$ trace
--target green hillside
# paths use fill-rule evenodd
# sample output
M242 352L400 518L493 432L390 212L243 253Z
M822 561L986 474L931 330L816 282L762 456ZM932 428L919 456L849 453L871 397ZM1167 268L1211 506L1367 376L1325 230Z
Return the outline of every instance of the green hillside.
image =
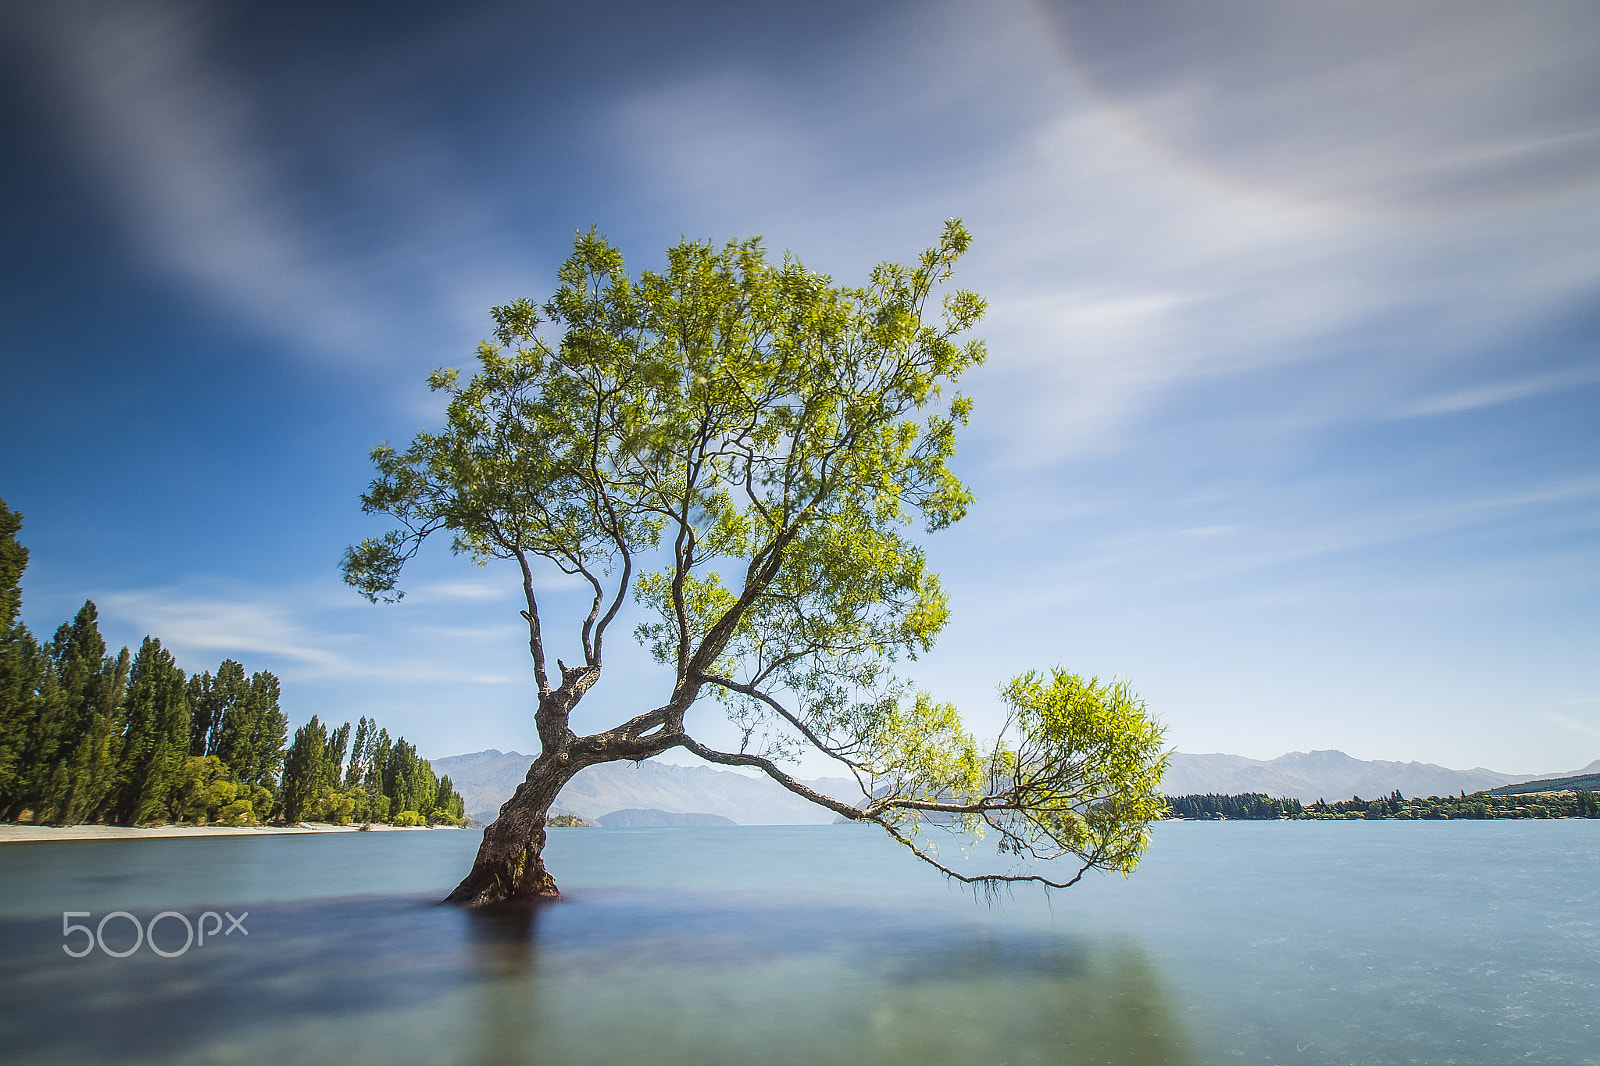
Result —
M1600 772L1566 777L1537 780L1508 785L1490 790L1485 794L1492 796L1506 796L1527 795L1548 792L1568 791L1577 792L1581 791L1600 792Z

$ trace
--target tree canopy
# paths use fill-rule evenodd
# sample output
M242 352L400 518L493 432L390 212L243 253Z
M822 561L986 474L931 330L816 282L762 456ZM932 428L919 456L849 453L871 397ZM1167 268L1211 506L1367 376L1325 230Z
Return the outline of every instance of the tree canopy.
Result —
M486 837L477 864L454 898L477 904L555 892L539 858L546 810L563 783L584 766L684 749L714 763L758 768L783 786L852 820L876 822L949 876L984 884L1027 879L1061 887L1092 866L1128 871L1137 861L1159 806L1160 731L1124 683L1090 682L1059 670L1015 678L1003 692L1011 714L1003 735L981 747L952 708L910 688L896 666L928 650L948 619L947 599L914 535L941 530L964 516L973 497L948 466L972 403L953 387L986 354L982 342L964 337L986 311L979 295L947 285L971 238L958 220L911 265L880 264L862 286L839 285L787 255L773 264L756 238L715 245L685 240L667 251L665 269L630 275L618 250L594 231L578 235L551 299L494 308L495 337L480 346L475 374L438 370L429 384L448 398L443 429L420 433L404 451L380 445L363 509L394 518L397 528L347 550L343 576L371 600L398 600L400 571L430 535L448 533L455 552L517 563L537 698L538 761ZM590 737L569 726L571 711L601 676L604 641L630 595L647 612L635 635L674 676L659 705ZM1077 876L1014 868L975 876L944 863L921 832L928 825L967 834L997 830L1003 852L1026 859L1079 858ZM546 560L590 589L587 611L572 621L578 658L551 671L537 560ZM783 769L808 748L839 762L862 786L858 805L817 793ZM707 747L686 730L685 714L705 694L717 698L743 738L734 752Z

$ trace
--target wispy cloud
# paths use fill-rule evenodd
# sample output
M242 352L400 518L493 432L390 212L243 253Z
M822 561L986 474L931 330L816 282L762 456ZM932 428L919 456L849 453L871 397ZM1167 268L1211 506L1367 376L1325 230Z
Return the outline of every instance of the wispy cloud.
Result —
M846 260L869 232L896 245L949 214L964 214L978 237L962 280L990 297L990 364L972 379L980 414L973 428L997 465L1023 472L1079 455L1119 451L1162 403L1187 384L1326 360L1352 348L1384 353L1338 386L1291 397L1273 416L1293 432L1393 409L1424 369L1446 379L1472 364L1482 373L1483 352L1582 299L1600 270L1590 222L1600 221L1600 194L1586 165L1593 108L1572 106L1571 87L1592 81L1587 46L1573 44L1562 25L1475 9L1462 17L1390 17L1371 5L1356 13L1265 13L1238 26L1267 35L1260 54L1239 66L1243 46L1214 53L1209 16L1164 8L1153 17L1174 22L1178 63L1130 79L1117 72L1151 58L1148 18L1109 16L1077 43L1103 50L1087 57L1056 47L1060 28L1035 5L1012 3L975 12L959 4L927 11L921 32L947 43L939 53L1005 57L961 83L967 97L951 106L949 152L931 146L915 167L853 182L825 160L860 159L922 120L923 101L944 91L912 51L886 53L823 101L746 70L735 87L720 76L641 94L618 115L651 197L692 218L743 218L771 232L798 233ZM975 157L961 154L963 108L1006 116ZM1247 136L1239 116L1254 115L1286 137L1305 127L1306 153L1276 150ZM1518 157L1477 193L1451 184L1478 159ZM1317 34L1308 65L1287 71L1276 63L1306 33ZM1527 159L1567 160L1558 190L1544 188ZM1452 393L1431 405L1492 402L1502 393ZM1450 187L1450 211L1434 211L1428 194ZM1385 36L1359 32L1365 17L1384 18ZM844 111L835 96L869 102Z
M30 70L61 108L65 137L92 173L148 265L241 319L251 328L320 358L359 364L409 351L418 339L480 329L487 306L528 281L528 265L501 241L503 205L484 201L431 130L393 114L367 112L343 98L318 111L347 153L333 158L316 138L301 142L268 88L239 76L218 58L217 30L234 12L179 0L121 3L65 0L58 4L8 7L0 12L0 25L27 43ZM317 173L335 172L361 193L342 202L319 202L307 178ZM315 91L363 95L321 69ZM381 215L381 227L363 226Z
M407 593L407 599L416 602L430 599L480 601L503 599L507 592L507 584L503 581L485 579L477 581L447 581L430 583Z
M1566 389L1600 383L1600 364L1598 364L1451 391L1409 403L1396 410L1394 417L1422 417L1458 413L1510 403Z
M350 672L357 668L342 655L328 647L327 634L316 634L281 605L255 600L202 598L173 588L115 592L103 597L103 607L109 615L140 625L171 647L196 654L217 652L245 655L265 655L309 667L318 672Z
M1398 544L1428 542L1496 522L1536 524L1544 535L1552 528L1551 516L1600 498L1600 474L1556 481L1517 492L1486 493L1421 502L1344 503L1330 486L1311 484L1289 492L1270 504L1248 502L1248 524L1216 524L1174 529L1169 526L1142 526L1131 516L1086 520L1093 512L1066 514L1040 532L1047 541L1071 543L1071 551L1043 558L1027 554L991 564L987 575L1015 589L1004 600L978 608L1008 617L1017 613L1044 618L1067 605L1106 602L1176 603L1301 602L1355 596L1369 603L1395 599L1454 599L1477 596L1488 575L1476 571L1470 580L1447 577L1430 583L1417 574L1383 588L1347 588L1322 576L1320 564L1337 557L1377 551ZM1516 585L1575 579L1571 565L1554 564L1516 575ZM1113 532L1088 536L1083 531L1097 523ZM1264 589L1256 579L1265 574L1275 575Z
M1544 712L1541 716L1545 719L1565 729L1582 734L1596 740L1600 740L1600 728L1577 720L1565 715L1553 712Z
M34 9L11 20L27 33L79 133L75 141L120 204L122 217L161 265L234 309L320 345L339 346L372 330L373 314L350 295L358 280L320 255L303 222L290 211L273 162L254 128L260 117L251 100L205 57L204 42L218 11L182 3L105 4L77 2Z
M481 617L441 624L437 614L373 613L351 628L348 613L336 608L333 599L308 591L303 594L235 588L223 592L202 588L172 587L118 591L101 597L107 617L157 637L195 669L209 668L219 657L235 657L249 664L265 661L268 667L298 680L509 685L523 680L516 672L488 665L495 658L486 649L515 649L525 634L513 625L485 626Z
M1593 54L1594 11L1578 4L1532 10L1515 5L1426 0L1397 5L1379 0L1354 0L1336 5L1224 2L1210 5L1165 4L1140 7L1069 3L1049 6L1079 78L1095 96L1162 151L1217 180L1358 211L1447 212L1533 196L1591 181L1600 157L1593 102L1600 85Z

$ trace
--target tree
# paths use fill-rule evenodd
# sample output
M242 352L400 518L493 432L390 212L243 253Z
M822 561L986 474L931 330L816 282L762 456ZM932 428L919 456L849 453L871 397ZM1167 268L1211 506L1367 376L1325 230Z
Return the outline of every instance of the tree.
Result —
M381 770L382 792L390 799L389 814L393 817L410 812L425 820L434 807L438 789L438 779L432 772L429 762L419 757L414 746L401 737L389 749Z
M192 717L190 756L216 755L223 736L223 724L231 709L243 704L248 697L249 687L242 665L230 658L221 663L215 676L208 672L195 675L189 681L188 695Z
M235 824L246 824L255 820L253 806L249 800L240 798L241 787L223 762L215 755L199 756L191 755L185 758L169 793L169 812L174 821L202 824L220 819Z
M114 784L114 773L121 747L123 699L131 667L129 652L124 647L116 658L106 655L106 647L97 627L97 606L88 600L71 623L60 626L50 646L51 668L57 680L56 690L63 709L63 735L52 777L48 817L65 824L79 823L103 805Z
M157 639L147 636L133 659L128 676L124 715L125 723L110 806L112 820L125 824L137 824L163 818L167 811L170 794L179 783L190 744L189 715L186 678L172 656Z
M1130 871L1160 810L1160 732L1124 685L1087 682L1063 672L1017 678L1005 691L1012 713L1006 732L983 751L952 708L914 691L894 673L896 662L928 650L949 615L943 590L910 533L916 522L932 533L962 518L972 497L948 466L971 403L944 391L985 355L981 341L961 340L986 307L971 291L948 291L930 308L970 241L958 220L912 265L880 264L863 287L837 285L788 256L769 264L758 238L720 247L684 241L668 251L665 270L630 277L619 251L593 231L578 236L547 304L520 301L494 309L495 339L480 346L477 373L464 384L457 370L436 371L429 384L449 398L443 430L420 433L403 453L385 444L371 453L378 473L362 498L364 511L391 516L400 527L347 550L343 576L372 601L399 599L398 574L429 536L448 530L455 552L514 561L521 579L541 749L522 784L486 831L472 870L449 898L472 906L558 896L541 858L549 807L564 785L585 766L683 749L716 764L758 768L785 788L851 820L875 822L950 877L986 886L1025 880L1063 888L1092 867ZM570 729L571 712L602 676L604 640L630 595L650 613L635 634L674 676L659 705L589 737ZM967 834L998 831L1002 852L1030 860L1075 855L1080 867L1073 877L1025 866L972 875L945 864L921 833L933 826ZM538 560L579 578L589 590L587 610L574 622L574 664L548 658ZM859 806L811 790L780 766L808 746L840 762L863 787ZM690 734L685 718L703 694L716 696L744 738L736 751L714 750Z
M346 788L356 787L361 785L368 770L375 741L376 724L364 716L359 719L345 771L344 784Z
M429 817L430 822L465 823L464 798L454 790L453 783L447 774L439 779L438 788Z
M284 759L281 787L281 796L285 820L292 822L300 821L306 811L326 788L328 775L326 763L328 738L326 729L314 715L308 723L297 730Z
M0 499L0 814L13 818L24 802L21 797L27 786L28 766L25 757L34 723L40 713L39 692L48 664L41 647L21 620L21 581L30 554L17 538L24 516L9 509Z
M214 726L214 741L208 753L218 755L248 789L272 789L284 757L283 747L287 736L287 717L279 707L280 681L270 672L258 672L245 681L242 666L228 659L219 669L215 684L216 689L227 694L219 703L221 718Z

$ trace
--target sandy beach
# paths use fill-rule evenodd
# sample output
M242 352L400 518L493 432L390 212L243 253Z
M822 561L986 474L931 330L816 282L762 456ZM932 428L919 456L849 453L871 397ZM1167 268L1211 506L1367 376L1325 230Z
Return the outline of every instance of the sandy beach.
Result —
M302 824L289 826L243 827L170 825L148 828L95 825L60 826L0 824L0 843L43 841L125 839L151 839L177 837L349 833L363 831L382 832L402 832L459 829L453 826L425 827L401 827L376 824L365 830L356 825Z

